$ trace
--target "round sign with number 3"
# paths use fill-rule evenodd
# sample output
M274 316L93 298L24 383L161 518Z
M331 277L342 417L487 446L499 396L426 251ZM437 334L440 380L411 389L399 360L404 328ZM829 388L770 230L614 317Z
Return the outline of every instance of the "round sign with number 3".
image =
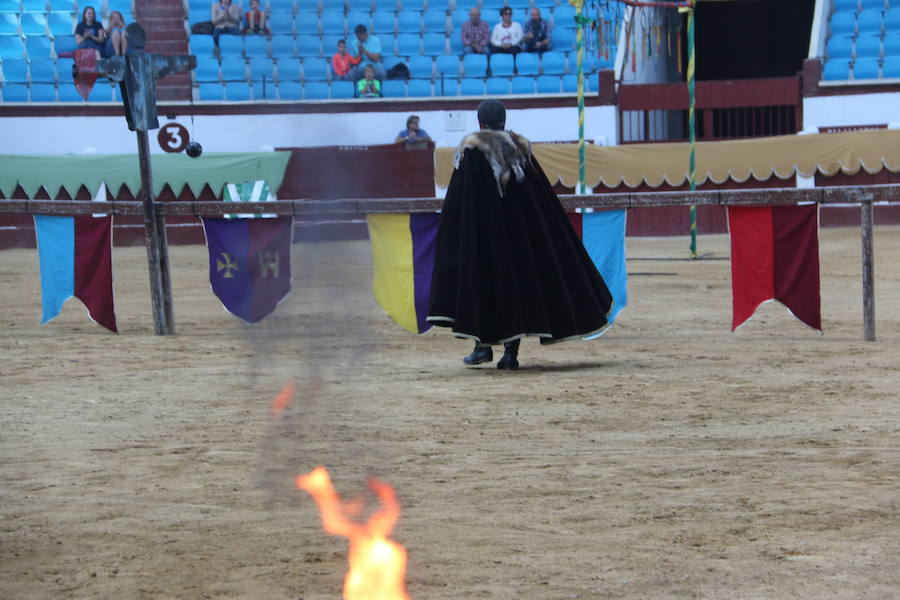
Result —
M189 132L184 126L176 122L170 122L161 127L158 134L158 142L163 151L170 153L180 153L185 149L190 140Z

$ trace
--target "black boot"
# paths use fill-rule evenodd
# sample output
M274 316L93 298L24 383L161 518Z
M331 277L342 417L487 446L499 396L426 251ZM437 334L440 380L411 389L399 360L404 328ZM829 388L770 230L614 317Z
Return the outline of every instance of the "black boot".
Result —
M501 370L515 370L519 368L519 363L517 359L520 342L518 339L513 341L504 343L504 354L497 364L497 368Z
M470 355L466 356L463 360L464 364L469 365L476 365L493 361L493 352L490 345L483 345L477 344Z

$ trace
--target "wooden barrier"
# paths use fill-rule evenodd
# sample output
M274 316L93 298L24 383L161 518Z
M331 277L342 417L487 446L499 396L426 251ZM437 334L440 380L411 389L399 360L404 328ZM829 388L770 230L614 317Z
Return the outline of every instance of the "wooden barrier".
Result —
M580 209L612 209L669 206L711 206L786 205L804 203L831 204L856 204L861 206L861 244L864 340L875 341L873 217L873 203L900 203L900 183L869 186L821 187L806 189L791 188L650 192L611 194L561 195L560 199L565 209L570 212ZM311 221L336 215L357 216L373 213L411 213L440 211L442 199L421 197L416 198L339 199L331 200L283 200L261 203L241 203L241 213L263 213L293 216L298 220ZM63 215L91 215L102 209L97 203L82 201L36 200L0 200L0 213ZM159 203L159 210L166 216L216 217L235 212L234 203L194 201ZM115 215L143 215L142 203L138 201L110 201L102 204L103 213Z

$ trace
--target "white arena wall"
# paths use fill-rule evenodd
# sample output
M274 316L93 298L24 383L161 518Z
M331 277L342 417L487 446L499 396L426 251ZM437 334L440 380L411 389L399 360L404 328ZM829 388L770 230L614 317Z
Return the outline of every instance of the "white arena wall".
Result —
M815 131L822 127L839 127L863 125L887 125L900 128L900 92L891 92L808 97L803 99L803 129Z
M191 130L191 138L201 143L205 152L234 152L267 150L275 147L364 146L392 143L409 115L414 113L421 117L421 125L440 146L456 146L465 134L478 128L475 110L429 110L424 103L421 108L402 112L368 112L334 113L196 115L192 123L183 106L178 106L176 121ZM134 153L136 149L135 135L128 130L123 116L30 116L26 117L0 117L0 129L6 142L3 154L60 154L89 152L103 154ZM508 112L508 127L536 142L576 141L578 137L577 109L573 97L572 106L519 109ZM617 143L617 119L615 106L586 107L585 130L587 139L604 145ZM165 107L160 107L160 124L166 124ZM152 135L152 152L163 152Z

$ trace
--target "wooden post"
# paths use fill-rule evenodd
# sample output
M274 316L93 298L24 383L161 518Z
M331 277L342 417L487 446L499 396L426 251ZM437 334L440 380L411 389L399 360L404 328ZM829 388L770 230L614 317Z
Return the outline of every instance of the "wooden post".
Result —
M873 201L870 193L869 198L862 200L861 209L862 276L864 337L865 341L875 341L875 309L874 286L873 218Z
M159 335L175 335L174 314L165 225L161 208L155 200L152 182L148 134L146 130L137 130L138 149L143 201L143 209L150 287L155 333Z

